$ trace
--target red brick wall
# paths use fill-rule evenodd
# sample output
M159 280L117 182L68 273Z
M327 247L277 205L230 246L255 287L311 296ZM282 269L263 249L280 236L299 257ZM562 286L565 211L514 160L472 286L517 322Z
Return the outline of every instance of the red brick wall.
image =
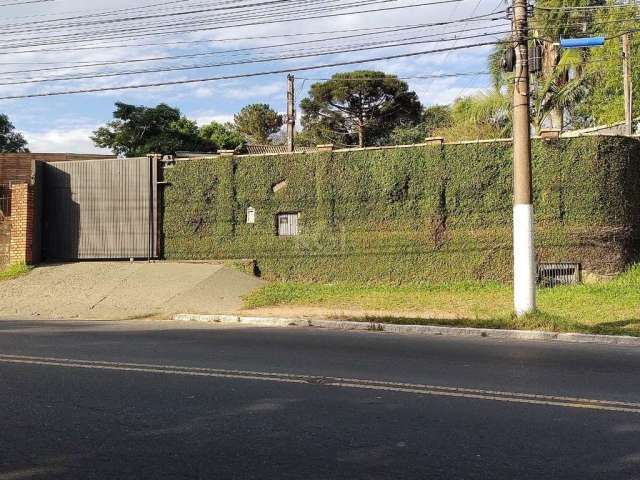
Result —
M14 264L24 263L29 264L34 263L33 241L34 221L34 204L33 189L29 184L21 184L13 185L11 190L12 194L11 200L12 204L11 215L11 233L9 263Z

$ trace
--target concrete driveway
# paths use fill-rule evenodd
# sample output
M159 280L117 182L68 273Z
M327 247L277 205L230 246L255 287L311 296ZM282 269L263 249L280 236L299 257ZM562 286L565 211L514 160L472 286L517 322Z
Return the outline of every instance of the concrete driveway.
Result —
M0 283L0 318L93 319L123 319L148 317L167 318L176 313L185 312L208 313L230 313L240 309L242 302L241 296L262 285L263 281L217 263L125 262L83 262L40 266L27 275L16 279Z

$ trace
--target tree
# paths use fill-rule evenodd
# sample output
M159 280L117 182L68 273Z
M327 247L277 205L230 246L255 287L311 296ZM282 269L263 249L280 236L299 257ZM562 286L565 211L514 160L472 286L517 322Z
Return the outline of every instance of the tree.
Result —
M453 121L451 107L447 105L433 105L424 109L421 118L421 122L417 125L409 127L401 126L394 128L389 137L389 143L393 145L423 143L426 137L434 136L438 130L451 126Z
M621 40L621 33L629 30L627 22L632 22L635 17L634 7L632 3L628 8L601 9L598 13L594 23L601 25L601 34L608 38L604 46L596 49L590 49L589 61L584 64L582 70L588 95L584 95L580 103L569 111L579 128L584 127L616 123L624 120L624 93L622 69ZM640 105L640 74L640 36L636 34L630 34L630 43L633 91L634 119L638 114L638 105Z
M414 144L424 142L426 137L434 136L437 130L452 126L452 118L451 107L447 105L434 105L424 109L422 114L421 121L418 125L406 127L407 126L399 126L393 129L389 137L389 144L393 145Z
M261 144L269 143L270 136L278 132L282 126L284 122L283 116L279 114L267 104L251 104L243 108L234 118L235 129L241 134L247 137L252 143Z
M98 147L109 148L116 154L130 157L143 156L150 153L173 154L180 150L194 151L211 150L211 143L199 136L199 131L196 123L182 116L179 110L164 104L160 104L155 107L136 106L118 102L113 115L115 120L96 130L91 138Z
M409 91L407 83L394 76L377 71L356 71L335 74L327 81L313 84L310 89L308 98L303 99L301 106L303 112L302 123L305 130L309 130L318 142L329 141L340 144L353 144L356 140L360 147L370 144L384 144L395 127L412 127L419 123L422 108L415 92Z
M422 116L422 124L426 132L427 136L433 136L436 130L451 126L453 120L451 107L447 105L433 105L424 109Z
M567 124L575 126L586 113L578 107L591 95L587 95L590 87L584 74L585 66L599 49L567 49L560 51L556 39L583 36L588 24L597 23L598 9L572 8L570 7L585 7L605 4L604 0L538 0L532 22L535 27L533 32L542 50L542 71L531 78L531 122L538 134L545 125L561 129ZM496 46L489 58L489 69L492 74L495 89L511 97L512 92L513 74L503 72L501 68L502 55L511 46L508 41ZM597 30L601 33L602 26L598 26ZM579 114L575 113L577 109L581 110ZM605 105L606 101L598 104ZM533 46L533 39L529 44Z
M476 94L456 99L451 107L451 123L447 126L435 129L434 134L452 141L507 137L511 135L511 107L510 98L499 91L490 90Z
M224 125L218 122L213 121L210 123L200 128L199 134L205 141L210 142L214 150L233 150L246 143L245 137L236 131L233 125L229 124Z
M402 127L404 126L397 127L390 132L388 143L390 145L404 145L420 143L424 142L426 135L424 124L420 124L413 127Z
M0 113L0 153L14 153L29 152L26 139L20 133L16 132L14 126L6 115Z

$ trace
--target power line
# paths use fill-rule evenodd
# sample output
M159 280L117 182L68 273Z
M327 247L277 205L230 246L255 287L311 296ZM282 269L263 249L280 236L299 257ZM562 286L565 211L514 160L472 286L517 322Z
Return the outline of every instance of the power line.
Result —
M8 29L0 31L0 35L13 35L17 33L26 33L58 30L68 32L74 29L91 28L89 32L80 30L56 37L66 37L91 34L122 33L122 26L118 26L118 30L110 30L95 32L96 25L106 25L116 22L135 22L134 25L126 27L128 31L134 31L152 28L173 28L186 25L207 23L215 21L219 23L246 18L253 19L267 15L272 17L283 14L290 15L295 14L294 8L304 8L304 13L327 12L352 8L397 2L402 0L352 0L348 2L341 0L287 0L287 5L283 5L281 0L265 0L255 3L225 6L180 12L174 12L136 17L126 16L74 24L62 24L43 29L42 27L31 29L14 30ZM167 24L165 17L171 17L179 15L188 15L192 18L174 20L171 24ZM32 37L33 38L55 38L56 36L48 34L48 36ZM219 6L236 0L226 0L218 3ZM195 15L214 12L216 15ZM231 11L239 9L246 10L241 12Z
M255 9L250 12L220 14L191 18L181 21L174 21L169 24L165 21L153 22L141 22L126 27L124 34L122 26L112 29L99 29L93 28L89 31L74 31L70 28L62 28L63 34L50 34L43 36L25 36L16 38L15 34L20 32L12 32L10 43L6 44L4 48L18 48L45 45L75 43L102 40L120 40L124 38L134 38L163 35L172 35L200 30L203 28L194 28L205 26L209 30L214 30L225 24L225 28L231 27L230 23L251 20L259 20L258 24L263 23L268 19L284 21L293 18L294 14L290 9L285 9L281 6L272 6ZM353 6L373 4L371 1L362 1L341 6L325 5L310 9L306 6L311 3L318 4L339 1L337 0L291 0L295 7L305 7L307 13L319 13L324 14L338 10L344 10ZM179 27L190 27L180 32Z
M83 14L72 17L65 17L52 19L19 23L14 22L10 25L32 25L48 23L84 18L94 18L98 16L106 16L114 14L147 9L151 8L160 7L172 4L177 4L191 2L194 0L173 0L169 1L120 9L112 10L96 10L92 11L88 10L77 10L68 12L40 14L18 17L14 17L10 20L18 20L28 18L33 18L49 16L61 15L69 13L85 12Z
M32 4L50 2L56 0L24 0L26 1L16 2L14 3L0 4L0 7L14 6L18 6Z
M458 2L464 0L439 0L430 2L409 5L362 10L312 16L299 16L299 14L291 13L289 17L279 18L268 20L264 19L265 15L260 15L251 18L260 18L260 21L256 21L247 23L227 24L223 21L222 25L212 26L211 21L203 21L199 23L207 23L206 27L182 30L175 30L174 25L166 26L166 30L151 32L146 31L142 33L123 36L120 31L115 31L112 36L94 37L89 36L79 37L83 33L74 35L79 38L71 39L69 35L63 35L44 37L21 39L17 40L38 40L42 43L0 45L0 48L25 48L35 46L86 42L92 39L97 40L108 40L114 38L137 38L147 36L175 35L181 33L190 33L208 30L216 30L269 24L331 18L348 15L353 15L365 13L373 13L426 6ZM148 27L141 27L143 31Z
M23 80L0 83L0 86L16 85L75 80L91 79L150 73L161 73L228 66L242 65L304 58L345 53L349 53L384 48L389 48L398 47L428 43L477 38L500 35L508 33L504 31L465 36L451 39L443 39L443 38L428 40L408 41L422 38L420 37L414 37L392 44L384 45L383 42L373 42L369 45L346 48L326 52L312 53L306 53L256 59L210 64L172 67L157 68L142 70L85 75L46 78L31 80Z
M191 54L176 55L137 59L131 59L108 61L92 63L86 63L79 65L68 65L57 67L47 67L35 69L16 70L12 71L0 72L0 76L12 74L18 74L38 72L46 72L60 70L67 70L119 65L125 64L136 63L151 62L208 56L224 55L230 53L247 52L299 45L312 44L322 42L327 42L374 35L386 35L390 33L394 33L425 28L424 24L422 25L401 27L391 30L380 32L371 32L302 41L233 49L202 52ZM486 27L476 27L442 32L412 38L425 38L462 33L486 29ZM451 40L442 38L441 41L446 41ZM453 40L457 40L461 38L455 38Z
M471 14L473 16L476 12L480 6L482 0L478 0L478 1ZM447 52L444 56L443 62L446 62L451 52ZM496 8L496 12L499 7L499 3L497 7ZM455 97L459 96L459 93L463 90L461 89L457 96ZM453 44L456 45L457 41Z
M48 27L39 26L31 29L15 30L7 29L3 30L0 34L5 35L9 35L17 33L26 33L34 31L40 32L44 31L62 29L66 30L75 27L94 27L98 25L103 25L124 22L132 22L140 20L147 20L159 18L165 19L175 17L224 10L233 10L267 6L270 5L282 5L281 0L266 0L258 2L245 4L233 4L235 0L227 1L218 2L215 7L166 13L157 13L139 16L126 16L110 19L93 20L88 22L56 25ZM377 0L373 1L356 3L359 5L366 4L389 3L401 1L399 0ZM341 0L324 0L324 2L329 3L339 2ZM319 1L315 0L315 4Z
M429 50L376 57L372 58L305 66L267 71L193 79L179 80L171 81L107 87L102 87L83 89L37 93L20 95L4 96L0 97L0 100L7 100L42 97L56 96L86 93L92 93L150 88L175 85L182 85L254 77L320 69L337 67L404 58L440 53L452 50L460 50L477 47L490 46L504 42L494 41L492 42L483 42Z
M473 72L457 72L437 74L433 74L414 76L393 76L393 78L400 80L429 79L440 78L448 78L461 77L474 76L491 75L491 72L485 71L477 71ZM389 78L389 76L385 77L355 77L349 78L345 77L341 77L336 81L383 81ZM329 81L334 79L330 77L320 78L296 77L296 80L311 81Z
M436 27L460 23L483 22L492 22L505 19L501 16L497 17L493 13L471 17L463 18L451 21L429 23L408 25L399 25L384 27L357 28L314 32L307 32L241 37L234 37L211 39L166 42L141 43L115 44L98 44L89 46L26 50L11 52L0 52L0 55L13 55L48 52L65 52L89 50L102 49L112 49L136 47L154 47L172 45L183 45L203 43L216 43L240 41L253 40L260 40L278 38L283 38L354 32L392 29L407 27ZM76 63L89 63L87 61Z

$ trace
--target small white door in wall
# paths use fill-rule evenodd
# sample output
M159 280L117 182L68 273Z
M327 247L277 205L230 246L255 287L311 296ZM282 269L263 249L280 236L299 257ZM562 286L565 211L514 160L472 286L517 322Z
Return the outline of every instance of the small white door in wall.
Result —
M293 236L298 235L298 225L299 213L287 213L283 214L279 214L277 219L278 221L278 236Z

